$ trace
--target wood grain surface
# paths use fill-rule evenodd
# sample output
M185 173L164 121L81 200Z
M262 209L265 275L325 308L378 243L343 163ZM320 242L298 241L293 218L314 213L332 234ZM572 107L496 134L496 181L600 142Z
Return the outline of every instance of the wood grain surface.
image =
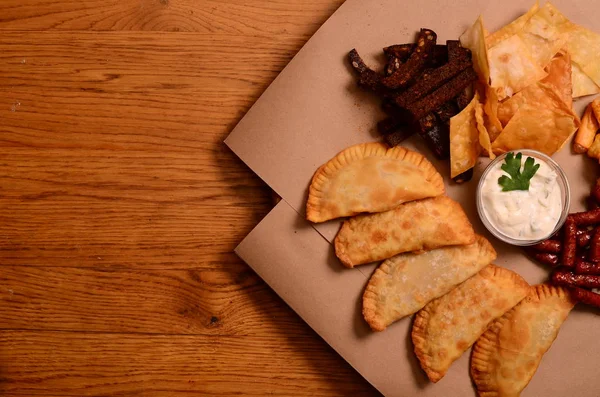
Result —
M272 207L270 192L221 142L273 79L343 0L243 0L2 0L0 4L0 396L156 396L263 395L374 396L378 393L332 350L231 251Z

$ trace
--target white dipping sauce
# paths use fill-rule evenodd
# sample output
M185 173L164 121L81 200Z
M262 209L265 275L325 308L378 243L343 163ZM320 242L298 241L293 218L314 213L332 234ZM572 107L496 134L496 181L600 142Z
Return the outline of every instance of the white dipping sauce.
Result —
M486 216L492 225L503 234L516 240L533 240L547 237L554 229L558 222L562 212L562 199L560 187L557 180L557 174L542 160L535 158L535 163L541 165L530 181L529 191L521 190L502 192L502 186L498 184L498 179L504 175L510 176L500 168L506 161L500 161L489 171L482 185L481 191L483 208ZM522 171L527 156L523 156Z

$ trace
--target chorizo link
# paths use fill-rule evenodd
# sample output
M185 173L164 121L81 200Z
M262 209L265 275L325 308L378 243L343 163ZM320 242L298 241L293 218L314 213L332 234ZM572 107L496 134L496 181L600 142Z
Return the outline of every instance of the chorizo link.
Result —
M594 263L589 262L581 260L577 260L575 268L575 273L578 274L583 274L600 275L600 264Z
M571 288L570 290L572 298L578 302L586 304L597 307L600 307L600 295L594 292L587 290L579 288Z
M556 240L549 239L541 242L530 247L533 249L540 252L553 253L560 253L562 248L562 245L560 241Z
M595 262L599 262L600 260L600 228L596 228L590 241L589 256L590 261Z
M577 226L589 226L594 225L600 223L600 208L584 212L574 213L568 216L574 221Z
M563 242L562 263L564 266L571 267L575 266L575 262L577 243L577 230L576 225L573 219L567 218L565 225L564 239Z
M579 275L569 271L559 270L552 273L551 279L554 284L559 285L570 287L599 288L600 288L600 276L596 275Z
M554 267L558 264L558 255L554 254L555 253L543 252L539 252L534 250L530 250L529 253L534 259L543 264Z

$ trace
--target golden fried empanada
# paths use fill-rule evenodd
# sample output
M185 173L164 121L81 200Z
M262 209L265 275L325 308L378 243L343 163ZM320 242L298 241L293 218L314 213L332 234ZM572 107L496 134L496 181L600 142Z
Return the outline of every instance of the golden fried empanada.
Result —
M389 258L399 253L429 249L452 245L461 245L474 243L475 235L472 227L460 204L445 196L432 198L406 203L392 210L380 213L358 216L345 221L334 241L336 255L346 267L351 267Z
M493 320L503 315L525 297L529 291L529 285L520 275L507 269L490 264L445 295L432 301L417 313L412 328L412 338L415 352L423 369L431 381L436 382L444 376L451 364L463 354L483 333Z
M408 253L398 255L382 263L371 277L363 295L363 316L373 330L382 331L393 322L416 312L425 306L428 302L445 294L457 285L475 274L496 258L496 252L489 242L482 236L476 236L475 243L468 245L447 247L419 253Z
M350 216L365 212L369 213L387 211L405 202L442 195L445 190L443 180L432 164L423 155L398 146L391 149L381 143L364 143L347 148L319 168L313 177L309 190L309 196L307 204L307 219L313 222L321 222L340 217Z
M522 390L527 386L538 367L544 353L548 350L558 334L560 326L564 322L575 303L571 298L567 289L548 285L538 285L531 288L527 297L515 307L493 323L483 335L479 338L474 347L471 362L471 373L480 397L519 396Z

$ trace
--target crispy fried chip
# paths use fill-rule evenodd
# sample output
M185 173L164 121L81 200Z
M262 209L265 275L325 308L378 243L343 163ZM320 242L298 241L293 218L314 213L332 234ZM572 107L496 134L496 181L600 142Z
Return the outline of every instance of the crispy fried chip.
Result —
M485 98L484 105L483 109L485 114L485 125L491 140L493 142L502 131L503 126L498 117L499 103L498 97L495 92L490 86L486 85L485 88Z
M479 143L489 157L494 160L495 156L492 150L492 146L489 133L486 128L484 120L484 116L483 105L478 102L475 105L475 110L476 126L479 133L478 139Z
M548 155L552 155L559 150L577 129L578 123L575 116L570 112L561 107L553 108L531 104L528 103L521 106L492 145L494 152L498 154L513 150L528 148L540 151ZM562 101L558 100L562 105Z
M563 112L569 113L575 118L577 117L568 106L564 103L561 95L552 84L538 82L522 91L500 104L498 111L498 116L502 124L506 126L513 117L519 110L522 106L529 106L530 108L551 109L558 109Z
M490 73L487 50L485 39L485 30L483 24L482 16L479 16L475 23L466 31L460 36L460 42L462 46L471 50L474 69L478 74L480 80L485 84L489 84Z
M532 59L538 63L542 68L547 66L550 62L555 54L564 46L569 36L568 32L562 31L556 26L548 8L545 6L532 15L519 33L520 36L531 55Z
M562 50L556 54L550 63L545 69L548 74L549 75L540 82L552 85L563 101L570 108L572 108L573 100L572 74L571 59L569 54L564 50Z
M499 43L520 32L528 21L539 9L539 1L536 0L536 2L533 7L524 14L499 30L486 37L486 42L488 49L493 47Z
M584 153L591 147L597 132L600 127L596 117L593 112L591 103L590 105L588 105L582 118L580 127L575 137L573 145L573 150L578 153Z
M502 100L507 97L511 96L546 76L546 72L531 58L527 49L522 40L519 36L515 35L499 43L488 51L490 67L491 86L495 89L499 99Z
M476 121L475 113L475 109L479 102L479 96L476 94L468 106L450 120L450 151L451 177L453 178L470 169L474 166L482 147L479 143L479 132Z
M600 35L586 28L577 25L573 25L568 43L568 49L574 62L578 64L585 74L586 74L598 85L600 85L600 63L599 59L600 49Z
M598 55L600 52L600 35L586 28L572 23L549 2L540 9L540 13L553 27L555 31L568 36L566 47L571 56L572 60L573 97L578 97L593 94L600 92L600 62L598 62Z
M572 74L573 94L573 98L600 93L600 87L586 74L583 71L576 62L572 62Z

